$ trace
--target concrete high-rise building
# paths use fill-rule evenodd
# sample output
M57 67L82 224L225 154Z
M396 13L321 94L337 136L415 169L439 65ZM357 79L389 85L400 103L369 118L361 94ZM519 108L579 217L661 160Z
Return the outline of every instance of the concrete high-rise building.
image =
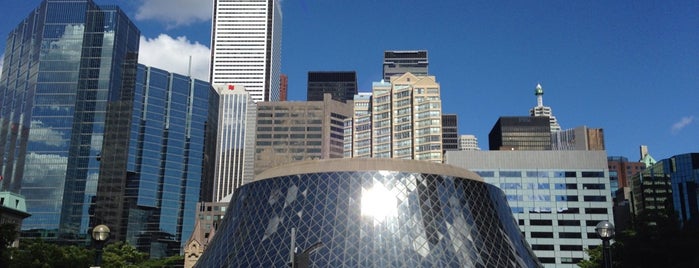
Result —
M489 150L551 150L551 135L549 119L545 117L525 116L509 116L505 117L500 117L489 133Z
M350 101L358 93L357 84L357 77L355 71L315 71L313 72L308 72L307 101L322 101L325 93L330 93L333 99L344 102Z
M258 102L256 131L254 169L256 174L273 167L297 161L317 159L344 158L345 122L352 117L352 104L331 99L331 94L325 94L323 101L291 102Z
M365 92L354 95L353 108L353 119L349 125L350 130L349 135L351 136L350 147L346 147L345 152L345 157L364 158L368 158L372 156L372 104L372 93Z
M544 267L577 267L577 263L587 258L585 250L592 246L598 246L602 243L595 231L596 224L604 220L613 221L606 151L447 151L445 163L458 167L465 168L478 174L487 182L502 189L522 232Z
M610 178L612 178L612 190L620 189L621 188L630 186L629 181L631 177L645 169L645 164L641 162L630 162L627 157L617 156L609 156L608 159L608 166L610 173Z
M287 101L288 95L288 76L284 74L281 74L280 77L280 96L279 101Z
M399 76L409 72L417 76L428 76L428 56L426 50L419 50L405 51L395 50L393 51L384 51L383 72L383 77L384 81L390 81L392 76Z
M475 135L470 135L466 134L464 135L460 135L458 140L459 144L459 150L480 150L480 148L478 145L478 141Z
M214 86L218 95L218 115L216 133L214 175L209 177L213 182L203 184L208 188L202 191L202 202L217 202L226 196L233 193L235 189L252 180L254 175L254 165L255 131L257 106L245 86L234 84L219 84Z
M558 123L556 117L553 115L551 107L545 106L543 104L543 96L544 92L542 86L538 83L535 89L535 94L537 97L537 105L530 110L530 116L541 116L548 117L550 122L550 128L551 132L561 131L561 127Z
M84 239L89 228L90 203L97 193L97 185L100 178L100 156L104 155L102 145L106 135L105 128L109 103L117 101L134 88L125 83L127 76L135 74L140 32L119 8L114 6L99 6L90 0L63 1L45 0L8 34L0 86L0 160L2 190L20 193L25 197L28 210L33 215L24 221L22 228L40 230L45 239L65 238L72 240Z
M394 77L391 83L377 82L373 83L373 93L371 105L372 158L391 158L425 160L435 162L441 162L443 157L442 144L442 121L440 91L440 87L434 76L416 76L410 73L406 73L400 76Z
M458 123L457 114L442 114L442 146L444 151L453 150L458 150L459 148Z
M605 150L604 135L603 129L599 128L589 128L586 126L581 126L571 129L555 131L551 132L551 142L552 150Z
M212 23L211 62L210 83L215 84L233 84L245 86L254 101L279 101L280 94L282 15L280 0L215 0Z

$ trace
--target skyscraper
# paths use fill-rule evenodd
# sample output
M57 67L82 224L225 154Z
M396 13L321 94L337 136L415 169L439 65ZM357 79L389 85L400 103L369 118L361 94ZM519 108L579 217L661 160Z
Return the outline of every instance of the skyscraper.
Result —
M551 135L549 119L546 117L522 116L508 116L504 117L500 117L489 133L489 150L551 150Z
M428 76L428 56L426 50L403 51L396 50L394 51L384 51L383 74L383 80L389 82L392 76L401 75L409 72L417 76Z
M281 74L280 77L280 96L279 101L287 101L288 95L288 76L284 74Z
M577 128L555 131L551 131L551 136L552 150L604 150L605 148L603 128L589 128L586 126L575 127Z
M202 194L202 201L207 202L217 202L234 191L239 186L252 180L254 175L254 150L256 115L257 106L244 86L233 84L214 85L219 96L218 107L218 126L216 132L216 143L215 164L212 184Z
M133 88L125 82L129 75L135 74L140 32L119 8L112 6L98 6L90 0L63 1L45 0L8 35L0 90L2 106L0 125L0 167L2 174L2 188L25 196L29 211L33 216L25 220L22 228L40 230L41 235L49 239L60 237L68 239L80 239L88 231L90 204L97 192L102 152L108 108L108 103L119 100Z
M206 125L214 123L208 121L210 95L215 94L209 83L139 64L136 72L128 75L128 90L123 90L118 100L110 101L107 106L104 141L101 150L99 175L94 207L89 208L94 214L90 225L106 224L110 227L112 239L127 242L155 258L179 254L183 239L187 239L194 226L194 217L199 197L203 166L206 157L204 145Z
M352 71L314 71L308 73L307 101L322 101L325 93L330 93L333 99L344 102L353 99L354 95L358 93L356 72Z
M227 84L231 83L244 86L249 92L254 101L278 101L280 96L282 16L280 0L215 0L212 23L211 63L210 82L214 84Z
M545 106L543 104L543 96L544 92L542 86L538 83L535 89L535 94L537 97L537 106L533 107L530 111L530 116L543 116L549 118L550 128L551 132L561 131L561 128L557 121L556 117L553 115L551 107Z
M361 92L354 96L353 118L349 125L351 137L352 137L346 144L346 157L363 158L368 158L372 156L372 113L371 109L372 93L368 92ZM349 142L350 146L347 146Z
M332 99L331 94L327 93L322 101L262 102L258 103L257 126L255 145L255 174L259 174L267 169L292 162L316 159L344 158L344 122L352 116L352 108L351 104Z
M591 246L598 246L602 242L595 231L596 224L604 220L613 221L606 156L605 151L447 151L446 156L446 163L458 167L465 168L478 174L488 183L499 187L504 193L522 232L544 267L578 267L576 264L588 257L584 251Z
M373 94L371 104L371 113L372 157L379 158L391 158L423 160L437 162L442 162L442 120L440 92L440 87L434 76L416 76L410 73L406 73L400 76L393 77L392 83L380 82L375 82L373 86Z
M442 137L443 149L444 151L451 150L459 150L458 124L457 115L455 114L442 114Z
M477 137L475 135L465 134L464 135L460 135L458 139L459 145L459 150L480 150L478 143Z

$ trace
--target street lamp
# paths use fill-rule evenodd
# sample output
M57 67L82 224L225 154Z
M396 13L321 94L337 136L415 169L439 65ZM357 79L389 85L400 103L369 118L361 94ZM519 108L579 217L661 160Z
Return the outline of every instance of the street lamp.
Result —
M95 244L96 251L95 258L95 267L100 267L102 260L102 248L105 242L109 239L110 233L110 229L105 225L99 225L94 227L92 231L91 235Z
M595 229L597 233L603 241L603 256L604 268L612 268L612 261L610 244L610 240L614 237L615 233L614 225L608 221L602 221L597 224Z
M306 249L303 252L299 253L296 252L296 228L291 228L291 248L289 266L292 268L306 268L310 267L310 254L316 251L325 245L321 242L317 242Z

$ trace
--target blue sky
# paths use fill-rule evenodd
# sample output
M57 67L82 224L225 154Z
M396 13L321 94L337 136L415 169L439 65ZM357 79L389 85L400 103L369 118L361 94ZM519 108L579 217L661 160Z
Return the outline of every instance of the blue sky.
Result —
M383 50L429 50L430 72L442 86L443 112L459 114L459 133L477 135L481 148L487 148L487 135L499 116L526 115L535 104L534 88L538 82L545 88L544 105L551 106L563 129L584 125L604 129L608 154L625 156L637 161L639 144L648 145L651 153L658 160L682 153L699 152L699 8L699 1L492 1L480 0L472 1L284 0L282 69L289 77L289 100L305 100L307 71L334 70L357 70L361 91L371 91L371 82L380 80ZM186 73L188 55L193 55L193 76L207 77L211 2L202 0L95 0L100 4L119 4L142 31L141 62L179 73ZM39 4L39 0L4 1L0 6L4 18L0 22L0 36L5 39L8 32ZM0 50L4 51L5 42L0 42Z

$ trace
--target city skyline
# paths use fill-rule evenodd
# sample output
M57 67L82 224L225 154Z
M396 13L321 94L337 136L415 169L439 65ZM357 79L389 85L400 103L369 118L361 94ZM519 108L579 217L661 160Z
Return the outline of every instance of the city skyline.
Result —
M483 141L499 116L523 116L537 103L533 91L538 82L545 88L546 105L553 108L560 124L565 129L582 125L604 129L608 154L628 157L632 161L639 160L638 147L645 143L654 157L661 158L699 150L699 143L695 138L699 132L699 111L692 101L697 99L699 54L694 46L699 40L694 25L698 24L699 3L686 1L671 4L627 1L611 3L599 1L579 3L530 2L526 3L456 2L433 7L427 2L410 1L401 4L378 2L329 2L309 1L282 2L284 37L282 48L282 72L289 76L289 100L305 100L307 71L357 70L359 92L370 92L372 83L381 79L382 58L384 50L428 50L430 57L430 75L437 76L442 89L444 113L458 114L459 134L474 134ZM210 53L211 2L208 6L198 1L140 1L128 2L98 0L97 4L119 4L142 31L140 62L170 71L207 78ZM0 35L4 38L41 0L2 3L6 19L0 23ZM187 63L192 54L192 64Z

